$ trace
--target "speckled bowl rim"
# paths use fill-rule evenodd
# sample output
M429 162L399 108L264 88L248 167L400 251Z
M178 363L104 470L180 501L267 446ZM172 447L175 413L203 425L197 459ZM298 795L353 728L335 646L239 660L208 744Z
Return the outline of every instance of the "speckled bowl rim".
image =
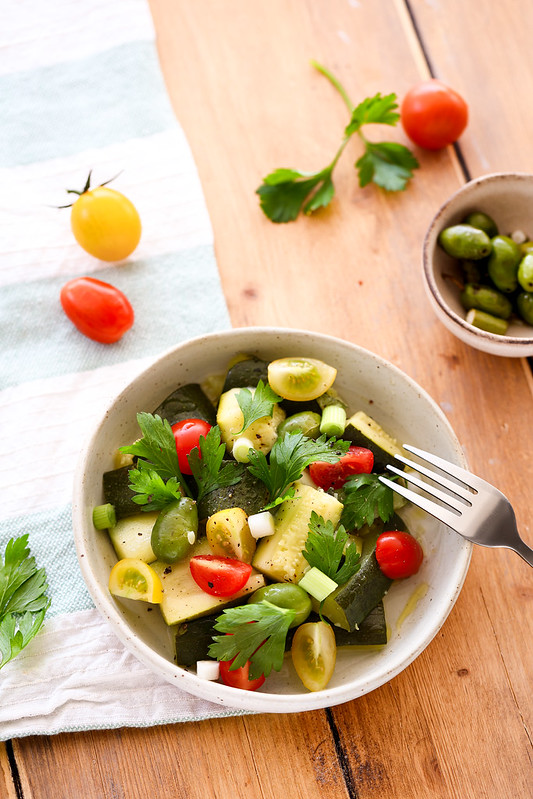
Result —
M486 175L473 179L452 194L441 206L433 218L424 237L423 248L423 268L427 285L435 301L447 317L454 323L458 325L470 335L501 345L513 345L517 347L533 347L533 336L525 337L495 334L475 327L471 325L454 311L450 307L445 301L437 286L434 274L433 260L432 256L437 237L441 229L441 220L458 197L463 197L473 192L478 185L484 183L495 183L505 181L511 177L520 180L526 180L533 183L533 175L526 173L510 173L500 172Z
M84 473L91 462L91 450L101 428L116 403L120 403L132 388L147 378L164 360L174 358L185 348L193 344L210 345L226 335L235 339L235 352L246 351L245 340L249 334L275 340L296 336L328 346L341 347L372 361L376 368L394 375L430 405L441 429L445 431L454 459L459 465L466 466L466 459L459 442L448 420L440 408L427 392L396 366L370 351L348 341L312 331L289 328L261 327L231 329L194 338L164 352L131 380L129 384L112 400L80 453L74 479L73 514L74 539L79 565L88 589L96 607L118 637L137 659L162 678L191 694L234 710L267 713L293 713L326 708L350 701L379 688L401 672L422 653L438 633L452 609L460 593L468 571L473 547L469 542L457 536L457 552L447 590L432 607L431 623L419 625L416 638L417 644L407 652L392 658L388 666L380 669L373 679L358 680L316 692L279 694L245 691L202 679L160 655L136 635L111 599L106 587L95 580L91 565L91 537L95 529L89 529L87 508L84 503Z

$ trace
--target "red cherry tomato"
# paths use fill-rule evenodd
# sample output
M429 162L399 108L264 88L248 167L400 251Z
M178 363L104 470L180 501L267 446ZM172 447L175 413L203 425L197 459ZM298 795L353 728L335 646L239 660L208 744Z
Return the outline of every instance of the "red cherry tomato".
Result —
M230 668L233 660L229 661L221 661L219 665L220 667L220 678L225 685L246 690L257 690L265 681L264 675L252 680L249 677L250 660L248 660L244 666L233 670Z
M66 283L61 290L60 297L61 304L65 313L82 334L93 340L103 343L113 343L119 340L127 330L132 327L134 320L134 312L128 299L120 290L110 284L91 277L80 277Z
M226 597L235 594L243 588L251 575L252 569L251 565L232 558L209 555L197 555L190 559L190 571L194 580L201 589L212 596Z
M456 141L464 130L468 121L468 106L462 97L455 91L437 79L432 79L420 83L411 88L404 97L400 111L402 124L406 133L413 142L423 148L435 151Z
M383 532L378 538L376 545L376 558L381 571L388 577L392 579L400 579L412 576L418 572L423 560L423 551L417 540L408 533L400 531Z
M341 488L345 481L352 475L371 472L373 467L374 459L373 453L367 448L352 445L344 456L343 455L337 463L332 464L320 461L311 463L309 469L310 476L314 483L324 490Z
M209 423L201 419L192 418L180 421L171 426L175 439L179 466L181 473L191 475L192 471L188 462L188 456L193 448L199 447L199 442L200 436L205 437L211 428Z

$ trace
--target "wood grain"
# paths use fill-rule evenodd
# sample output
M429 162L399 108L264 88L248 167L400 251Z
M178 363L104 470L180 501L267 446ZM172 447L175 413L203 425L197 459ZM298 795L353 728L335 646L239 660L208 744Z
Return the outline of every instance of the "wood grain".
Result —
M528 57L532 14L528 0L516 0L512 11L493 2L494 14L457 0L434 3L375 0L371 3L300 0L235 0L231 3L151 0L161 61L171 100L196 160L214 230L216 255L234 326L265 324L307 328L336 335L371 349L399 366L436 399L459 436L473 470L497 484L514 503L524 538L533 543L530 515L533 463L527 418L532 402L531 380L523 362L488 356L465 347L436 321L426 301L420 275L421 241L433 213L465 178L453 149L435 153L417 152L421 166L407 192L391 196L357 183L352 164L361 152L356 142L350 143L335 173L336 200L320 214L286 225L273 225L260 212L255 191L263 176L278 165L311 170L325 166L339 145L347 112L331 86L309 66L313 57L338 74L355 101L379 91L402 93L429 70L412 21L414 15L434 71L464 93L471 105L471 124L460 145L470 174L501 168L532 169L529 135L533 105L513 99L518 64ZM252 716L141 730L108 731L18 740L14 747L26 799L85 797L262 797L349 797L474 799L529 799L533 792L531 678L533 627L531 570L511 553L476 549L462 595L443 628L423 654L403 673L372 694L332 710L293 716ZM400 128L387 130L388 138L407 142ZM503 42L512 40L516 53L507 53Z

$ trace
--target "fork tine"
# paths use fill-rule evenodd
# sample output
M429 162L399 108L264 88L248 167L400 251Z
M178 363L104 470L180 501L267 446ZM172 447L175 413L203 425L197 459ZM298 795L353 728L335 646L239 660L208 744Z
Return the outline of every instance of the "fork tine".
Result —
M395 458L414 470L427 477L442 487L465 500L466 502L471 503L471 500L474 495L464 484L459 485L438 473L401 455L395 455ZM404 476L408 473L400 472Z
M387 469L401 477L406 481L413 484L446 505L456 510L460 513L466 510L471 503L467 505L463 502L441 491L434 486L420 479L415 475L404 471L392 465L387 465ZM435 477L429 472L430 477L438 482L439 476Z
M378 480L393 490L401 495L406 499L427 512L438 520L441 521L449 527L457 531L460 524L460 516L447 510L428 499L401 485L385 477L380 475Z
M438 456L408 444L404 444L404 449L416 455L427 462L432 464L460 481L465 485L477 490L488 489L493 488L490 484L468 471Z

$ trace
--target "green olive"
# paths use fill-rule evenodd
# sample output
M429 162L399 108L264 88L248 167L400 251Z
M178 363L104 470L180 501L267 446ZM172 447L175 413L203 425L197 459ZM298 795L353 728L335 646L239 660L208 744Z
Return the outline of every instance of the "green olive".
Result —
M301 624L306 620L310 613L312 608L311 598L304 589L296 584L288 583L273 583L256 590L248 600L248 603L256 603L265 600L281 608L292 609L296 611L296 615L290 626L295 627Z
M317 413L309 411L302 411L286 418L279 426L277 430L278 436L283 437L286 433L299 431L308 437L314 439L318 437L320 433L320 428L321 416Z
M512 311L512 305L508 298L492 287L466 284L463 291L460 296L461 303L466 310L475 308L503 319L508 319Z
M519 264L517 276L520 286L527 292L533 292L533 254L527 254L522 259Z
M491 240L487 234L483 231L470 225L462 224L458 224L444 229L439 235L438 242L448 255L455 258L462 259L477 260L488 256L491 252L492 247Z
M470 212L464 220L464 224L467 224L484 231L491 239L498 234L498 227L492 218L486 213L478 211Z
M526 255L530 253L533 253L533 241L529 240L526 240L526 241L519 245L522 253L522 255Z
M516 301L517 309L520 316L528 325L533 325L533 293L523 291L519 294Z
M492 251L488 261L488 270L489 276L498 290L508 293L513 292L517 287L518 283L517 276L518 268L522 255L520 248L509 236L497 236L492 239Z
M197 534L198 526L198 516L196 502L188 497L183 497L171 504L160 513L152 529L151 540L152 549L157 558L167 563L174 563L184 558L191 550L194 543L189 533Z

